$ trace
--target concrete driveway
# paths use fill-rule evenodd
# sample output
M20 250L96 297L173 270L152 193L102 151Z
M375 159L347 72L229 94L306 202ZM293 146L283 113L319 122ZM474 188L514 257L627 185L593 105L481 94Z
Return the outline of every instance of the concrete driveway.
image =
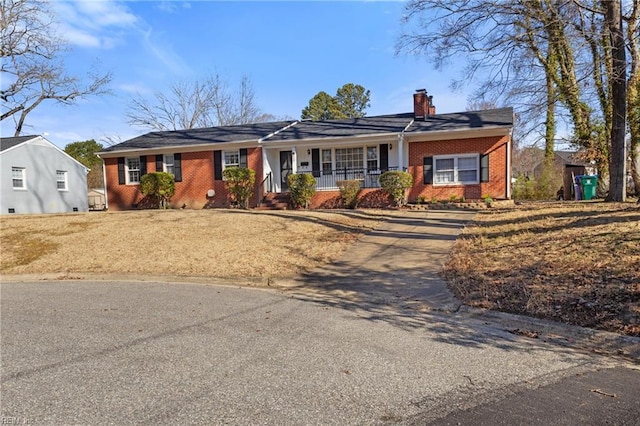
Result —
M631 359L640 340L519 317L460 308L436 274L454 239L468 217L463 214L429 212L397 217L363 239L338 262L312 272L279 291L185 283L60 281L4 282L0 285L0 330L2 355L1 414L3 424L429 424L633 424L640 415L640 373ZM528 330L536 330L539 338L526 337Z

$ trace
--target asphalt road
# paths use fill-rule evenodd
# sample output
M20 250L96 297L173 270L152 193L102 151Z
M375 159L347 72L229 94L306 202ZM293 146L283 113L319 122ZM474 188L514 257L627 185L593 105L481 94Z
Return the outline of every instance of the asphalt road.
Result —
M492 424L507 411L527 424L533 409L542 410L548 418L569 418L596 397L603 408L585 416L593 425L613 419L621 425L640 418L640 373L629 364L513 334L492 325L481 327L448 313L366 312L292 297L290 293L218 286L130 282L47 281L31 283L1 283L0 290L2 364L1 407L2 424L279 424L423 424L434 422ZM560 387L578 378L585 378L583 399L564 396ZM528 394L549 395L552 388L557 402L543 406L532 403ZM613 373L621 376L615 380L607 380Z

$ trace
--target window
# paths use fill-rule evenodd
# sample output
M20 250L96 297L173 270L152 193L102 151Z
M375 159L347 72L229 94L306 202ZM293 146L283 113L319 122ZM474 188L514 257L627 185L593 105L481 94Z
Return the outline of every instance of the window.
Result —
M141 169L140 158L138 157L126 158L128 184L140 183Z
M173 174L175 175L174 164L174 155L172 154L165 154L164 157L164 172L168 173Z
M478 175L478 155L467 155L464 156L435 157L434 160L435 165L434 170L434 184L474 184L479 182Z
M26 189L25 168L17 167L12 167L12 174L13 188L16 189Z
M363 169L363 148L344 148L342 149L336 149L336 170L349 169Z
M367 147L367 170L371 171L378 170L378 147L376 146L370 146L372 147Z
M67 171L56 170L56 181L57 189L63 191L67 190Z
M240 156L239 151L225 151L224 154L224 169L231 167L239 167L240 163Z
M322 174L325 175L331 175L332 173L332 151L329 149L323 149L322 152Z

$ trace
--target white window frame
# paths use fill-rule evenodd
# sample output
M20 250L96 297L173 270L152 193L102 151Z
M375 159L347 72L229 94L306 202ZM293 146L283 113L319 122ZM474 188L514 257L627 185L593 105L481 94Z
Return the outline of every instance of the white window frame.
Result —
M27 170L23 167L12 167L12 186L14 190L27 190L26 171ZM21 181L21 186L16 186L16 181ZM20 176L20 177L15 176L19 172Z
M458 154L454 155L441 155L433 157L433 185L436 186L459 185L468 185L479 184L480 167L479 154ZM472 181L460 181L459 176L459 160L464 158L473 158L475 162L476 179ZM447 172L453 171L453 181L447 182L438 182L438 172L448 171ZM454 162L453 169L438 170L437 165L439 160L451 160L452 158ZM464 169L464 171L474 170L472 169Z
M332 175L334 170L333 163L333 154L332 149L320 149L321 161L321 172L323 176ZM328 154L328 159L325 158L325 154Z
M140 157L127 157L125 160L125 168L126 184L135 185L140 184L141 174L141 166ZM130 161L137 161L139 167L135 168L130 167ZM131 179L131 174L135 172L139 173L138 174L138 179L136 180Z
M366 157L364 153L365 149L361 146L359 147L354 147L336 148L334 153L335 159L335 169L338 171L344 169L344 165L338 163L344 163L348 165L347 170L365 170L365 159ZM359 160L359 165L355 165L354 162L355 159Z
M364 160L365 162L366 168L368 172L375 172L379 170L379 147L380 146L377 145L373 146L368 146L365 148L366 152L366 156ZM370 155L370 149L374 150L375 156L375 158L370 158L369 153ZM371 162L375 161L375 167L369 167L369 163L371 160Z
M169 173L175 176L175 159L174 154L164 154L163 157L163 171L167 173Z
M68 191L68 172L63 170L56 170L56 187L58 191ZM62 183L62 188L61 186Z
M223 151L222 160L222 162L223 170L230 167L239 167L240 165L240 151L238 150L236 151ZM228 162L228 155L232 156L230 155L237 156L237 162Z

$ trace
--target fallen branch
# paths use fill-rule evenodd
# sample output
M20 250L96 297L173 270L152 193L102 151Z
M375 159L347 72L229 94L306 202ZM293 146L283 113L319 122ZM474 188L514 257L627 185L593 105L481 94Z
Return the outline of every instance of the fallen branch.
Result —
M599 389L591 389L590 391L598 394L614 398L618 397L615 395L617 394L611 394L604 392Z

